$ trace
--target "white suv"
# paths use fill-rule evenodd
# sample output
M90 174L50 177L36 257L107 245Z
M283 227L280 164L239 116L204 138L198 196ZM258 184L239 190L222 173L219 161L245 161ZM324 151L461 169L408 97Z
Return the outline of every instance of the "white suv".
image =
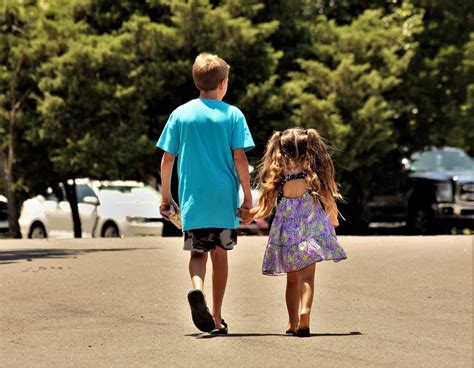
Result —
M161 194L151 187L135 181L91 181L87 179L76 179L76 192L83 237L124 237L144 235L162 235L163 219L159 212L159 205L161 201ZM70 206L64 193L64 189L61 184L56 193L49 189L47 198L40 195L28 200L23 203L19 220L21 230L23 238L73 237L73 224Z

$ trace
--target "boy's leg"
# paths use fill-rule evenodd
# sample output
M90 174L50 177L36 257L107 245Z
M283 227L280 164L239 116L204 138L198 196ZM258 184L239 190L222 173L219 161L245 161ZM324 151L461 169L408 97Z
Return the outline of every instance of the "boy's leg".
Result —
M287 330L296 331L298 325L299 317L300 291L300 275L299 271L295 272L287 273L286 295L286 302L289 318L289 326Z
M192 283L194 289L198 289L202 291L204 287L204 283L206 271L206 265L208 256L208 252L201 252L191 251L191 255L189 265L189 270Z
M212 282L213 302L212 314L214 318L216 324L216 328L222 328L221 323L222 317L221 313L223 300L228 276L228 262L227 251L217 245L216 248L211 251L211 256L213 268Z
M301 279L300 280L300 285L301 307L299 323L299 328L303 328L310 327L310 317L311 309L313 301L314 287L314 282L316 263L315 263L299 271Z
M194 288L188 294L188 301L190 305L193 322L198 329L204 332L211 332L215 327L215 322L208 308L203 291L206 268L206 264L208 256L207 253L192 251L189 265L189 269L192 282Z

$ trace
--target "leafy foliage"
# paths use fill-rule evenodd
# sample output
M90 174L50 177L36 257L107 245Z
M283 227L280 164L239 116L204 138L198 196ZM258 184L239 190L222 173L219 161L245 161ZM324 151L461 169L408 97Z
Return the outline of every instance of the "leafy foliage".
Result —
M225 100L243 109L257 145L250 157L252 163L257 163L272 132L296 125L318 128L331 144L343 193L348 205L347 219L356 225L355 219L363 219L363 209L371 192L397 180L398 164L403 150L413 150L426 145L455 145L473 153L473 141L474 57L473 5L467 1L454 6L446 0L378 1L242 0L159 0L136 1L82 0L12 1L3 1L0 16L0 144L4 153L14 146L16 175L10 184L19 200L58 181L77 177L146 179L149 175L159 177L159 162L154 145L172 109L198 95L191 76L192 62L200 51L220 54L231 66L229 90ZM17 111L13 140L8 140L12 97L26 96L21 109Z

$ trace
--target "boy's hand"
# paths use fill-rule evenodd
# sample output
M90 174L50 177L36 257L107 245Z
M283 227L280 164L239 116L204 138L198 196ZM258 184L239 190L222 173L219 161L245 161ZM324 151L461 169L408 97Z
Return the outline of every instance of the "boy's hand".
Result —
M238 211L238 217L242 220L245 225L249 224L254 220L254 216L251 214L249 209L241 207Z
M174 198L169 198L167 199L163 199L161 204L160 207L160 213L165 220L170 221L169 216L168 218L170 207L171 206L173 207L176 213L180 213L180 211L179 207L173 199Z
M251 193L247 194L249 195L244 195L244 199L242 204L240 208L239 209L239 218L241 218L244 224L248 225L249 224L254 220L254 217L250 214L249 210L252 208L253 202Z

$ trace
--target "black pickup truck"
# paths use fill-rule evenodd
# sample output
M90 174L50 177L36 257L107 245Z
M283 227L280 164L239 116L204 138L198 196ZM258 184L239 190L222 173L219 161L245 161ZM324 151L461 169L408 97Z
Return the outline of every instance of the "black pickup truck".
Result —
M369 226L374 227L393 226L393 224L405 225L410 234L425 234L444 233L454 228L467 228L474 229L474 161L462 150L450 147L432 147L418 152L402 160L402 167L397 185L373 196L369 202L368 208Z

